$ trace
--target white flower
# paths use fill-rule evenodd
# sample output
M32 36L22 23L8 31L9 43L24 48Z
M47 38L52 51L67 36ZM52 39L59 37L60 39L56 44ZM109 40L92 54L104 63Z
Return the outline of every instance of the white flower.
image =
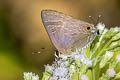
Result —
M108 68L107 73L110 77L114 77L116 74L115 70L112 68L110 69L109 70Z
M68 63L67 59L63 58L57 59L59 58L56 58L53 64L52 65L52 66L54 69L58 67L58 66L61 67L65 67L69 65L69 61Z
M33 75L32 78L32 80L39 80L39 76L37 75Z
M81 56L79 57L82 63L84 63L84 62L86 59L87 58L83 55L79 55Z
M88 67L88 65L92 65L92 63L93 61L88 58L84 57L86 56L81 54L79 58L81 59L79 60L83 63L81 64L86 64Z
M55 69L53 73L54 76L65 77L68 73L68 69L63 67L59 67Z
M88 65L92 65L92 63L93 61L88 58L86 58L85 53L84 55L84 51L83 53L79 54L81 53L76 53L78 54L74 55L74 59L80 59L80 61L82 64L86 64L88 67Z
M69 79L63 78L58 79L61 80L67 80Z
M106 51L106 52L105 56L111 58L112 58L113 54L114 53L110 51Z
M89 80L89 78L85 75L81 75L81 80Z
M76 72L75 65L70 65L69 72L70 76L71 75L75 72Z
M57 77L55 76L53 76L48 79L50 80L57 80Z
M105 34L108 30L109 29L105 28L103 34Z
M114 30L115 32L119 32L120 30L120 28L119 27L115 27Z
M78 59L82 53L81 53L79 49L75 49L77 50L73 53L75 54L72 54L71 58L76 59Z
M32 72L24 72L24 80L31 80L32 78Z
M70 71L71 69L75 70L75 65L70 65Z
M31 77L32 76L32 72L24 72L24 77L26 77L30 76Z
M69 63L68 61L63 61L65 62L61 62L60 64L62 67L66 67Z
M97 29L101 31L104 30L105 26L104 24L100 23L97 25Z
M93 61L89 59L86 59L84 62L84 64L89 65L87 66L92 65L92 63Z
M39 76L37 75L34 74L36 73L28 72L24 72L24 80L39 80Z
M45 64L45 70L51 73L53 72L54 67L50 66L48 63L46 66Z
M116 57L116 59L120 61L120 55L119 53Z
M74 55L75 60L76 59L80 58L80 54L75 54L77 55Z
M60 65L58 66L65 67L70 63L66 60L68 59L61 59L58 61L56 62Z

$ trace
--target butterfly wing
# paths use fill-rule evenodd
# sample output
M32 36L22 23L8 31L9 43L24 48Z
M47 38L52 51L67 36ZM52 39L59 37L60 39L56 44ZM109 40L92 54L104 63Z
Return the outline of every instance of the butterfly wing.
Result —
M62 44L60 38L60 34L61 30L64 26L64 22L63 24L64 19L64 15L62 15L59 13L55 11L49 10L43 10L41 13L42 20L45 27L52 42L58 50L62 47L61 44Z
M76 19L74 19L71 17L59 12L51 10L43 10L42 13L42 17L43 23L48 33L51 40L55 46L58 50L59 51L63 53L70 53L68 52L73 51L77 48L81 48L86 46L91 40L89 39L91 36L92 35L94 37L92 34L86 32L84 28L84 26L92 25L86 22L81 21Z
M71 18L73 19L71 19L68 21L66 21L66 24L65 24L63 29L61 31L61 35L62 33L61 38L61 44L62 42L61 46L64 47L64 52L62 53L67 53L68 54L76 50L76 49L80 49L85 47L91 42L92 42L95 36L96 35L85 31L85 26L92 26L90 25L94 26L93 25L86 22L85 22L75 19Z

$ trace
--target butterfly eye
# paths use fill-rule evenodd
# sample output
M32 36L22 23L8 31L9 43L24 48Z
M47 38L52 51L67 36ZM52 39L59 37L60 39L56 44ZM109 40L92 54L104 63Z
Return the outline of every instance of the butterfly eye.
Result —
M86 26L86 31L89 31L93 29L93 27L91 26Z

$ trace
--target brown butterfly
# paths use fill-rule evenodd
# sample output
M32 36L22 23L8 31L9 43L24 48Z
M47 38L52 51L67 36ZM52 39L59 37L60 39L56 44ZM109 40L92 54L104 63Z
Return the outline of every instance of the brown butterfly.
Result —
M93 41L96 35L97 31L93 24L90 24L86 22L72 18L73 17L64 14L60 12L58 12L54 10L42 10L41 13L43 23L46 29L51 40L54 45L58 50L60 52L64 55L69 55L77 49L81 49L85 47Z

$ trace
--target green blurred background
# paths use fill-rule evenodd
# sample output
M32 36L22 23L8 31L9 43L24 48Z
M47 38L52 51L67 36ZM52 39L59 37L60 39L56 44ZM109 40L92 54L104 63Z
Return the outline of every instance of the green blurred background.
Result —
M90 22L90 19L87 17L92 15L95 21L99 14L102 14L101 21L108 27L120 26L120 0L0 0L0 80L23 80L23 72L33 72L39 75L41 79L42 75L42 74L44 70L44 65L49 63L50 65L54 59L54 52L55 48L54 47L50 41L42 23L41 18L41 10L44 9L50 9L59 11L67 14L84 21ZM40 51L41 53L39 54L37 53L31 54L36 51Z

